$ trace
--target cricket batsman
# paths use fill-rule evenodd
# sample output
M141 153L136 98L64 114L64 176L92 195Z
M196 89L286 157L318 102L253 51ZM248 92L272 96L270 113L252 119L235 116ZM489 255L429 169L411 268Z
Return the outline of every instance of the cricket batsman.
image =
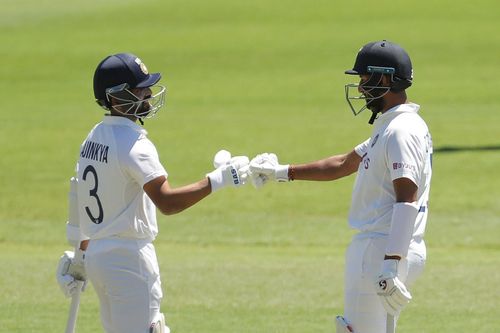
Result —
M167 172L160 161L155 145L148 139L147 132L142 126L144 120L153 117L165 103L166 88L158 83L161 78L160 73L150 73L142 60L133 54L121 53L108 56L100 62L95 71L93 82L94 95L97 103L107 112L101 121L93 127L81 145L74 178L71 183L69 221L67 225L67 238L76 248L76 252L68 251L61 257L57 271L58 282L65 295L70 296L80 292L81 281L90 280L99 299L102 326L107 333L165 333L170 332L160 308L162 293L159 267L153 242L158 234L156 207L165 215L178 213L194 205L211 193L225 187L238 187L244 183L249 160L246 156L231 157L229 151L217 154L214 163L216 169L197 182L177 188L170 187Z
M432 142L428 127L419 114L420 106L409 101L406 91L413 83L413 70L409 55L401 46L385 40L368 43L359 50L353 67L344 73L359 76L359 84L347 84L345 88L347 102L355 115L366 109L371 111L370 123L373 127L370 137L356 146L352 151L303 164L280 164L276 155L267 153L257 155L249 164L254 185L261 186L270 180L281 181L299 180L320 181L330 181L357 173L352 195L352 201L348 220L350 227L357 231L346 252L345 288L344 293L344 315L336 318L337 333L393 333L400 313L411 300L410 288L423 270L426 258L424 235L429 209L429 195L432 171Z

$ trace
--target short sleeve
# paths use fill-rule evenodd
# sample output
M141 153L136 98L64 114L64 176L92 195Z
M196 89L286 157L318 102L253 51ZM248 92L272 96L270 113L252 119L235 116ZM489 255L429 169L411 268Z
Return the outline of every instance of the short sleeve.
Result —
M354 149L354 150L358 156L362 157L366 154L368 147L370 139L370 138L357 145Z
M126 164L127 170L129 173L137 182L141 187L145 184L154 179L161 176L167 176L168 174L159 160L159 157L156 149L153 143L148 138L142 138L135 143L128 155L128 160Z
M422 141L416 135L400 129L394 131L388 136L387 145L387 164L392 180L400 178L407 178L411 180L416 184L419 184L420 167L424 158L422 152L426 151Z

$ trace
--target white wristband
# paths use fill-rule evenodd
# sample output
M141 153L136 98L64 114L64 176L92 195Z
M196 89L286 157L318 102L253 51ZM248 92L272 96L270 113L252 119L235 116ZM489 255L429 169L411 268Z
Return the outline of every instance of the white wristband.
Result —
M415 203L403 202L399 202L393 205L393 211L391 225L391 229L388 237L388 241L386 249L386 255L397 255L402 258L406 257L411 239L413 235L414 227L419 208Z
M289 171L289 164L285 165L280 165L276 166L275 172L276 180L280 182L285 182L289 181L288 173Z
M207 174L207 178L208 178L211 185L211 189L213 193L214 192L222 188L224 184L224 182L222 172L220 168L219 168Z

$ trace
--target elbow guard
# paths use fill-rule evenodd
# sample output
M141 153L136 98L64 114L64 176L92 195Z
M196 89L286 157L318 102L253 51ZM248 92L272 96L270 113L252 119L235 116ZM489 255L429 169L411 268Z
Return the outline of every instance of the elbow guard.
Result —
M87 239L81 232L79 222L78 204L77 189L78 180L74 176L70 180L70 190L68 194L68 221L66 225L66 234L68 242L73 246L77 248L82 240Z
M77 178L73 177L70 180L70 190L68 194L68 224L78 227L79 227L78 201L77 190L78 181Z
M88 239L87 237L83 235L79 227L80 226L76 226L72 225L68 222L67 221L66 228L66 232L67 240L69 244L76 248L79 248L80 246L81 241Z
M390 232L388 237L388 241L386 249L386 255L396 255L402 258L407 256L409 245L413 235L414 227L419 208L415 203L403 202L394 203L393 210L392 219Z

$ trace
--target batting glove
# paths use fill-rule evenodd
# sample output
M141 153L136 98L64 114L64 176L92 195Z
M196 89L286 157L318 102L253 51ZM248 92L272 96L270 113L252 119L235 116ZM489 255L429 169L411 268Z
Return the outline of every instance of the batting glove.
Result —
M77 250L76 258L74 251L65 251L61 257L59 261L56 273L57 280L60 287L64 295L69 298L73 296L77 291L80 285L82 285L81 291L84 291L87 281L87 279L83 261L84 259L84 251ZM83 284L78 284L79 280L83 282Z
M249 167L250 174L252 181L253 185L257 188L261 187L270 180L276 181L283 182L289 181L288 173L289 169L289 165L283 165L279 164L277 155L273 153L264 153L258 155L251 160Z
M377 279L376 284L376 289L383 306L389 315L397 316L410 301L412 297L410 293L405 286L399 279L397 275L397 268L399 260L389 259L383 262L382 272Z
M207 175L209 179L212 189L212 193L224 187L230 186L237 187L241 186L245 184L248 176L248 170L249 158L246 156L237 156L231 158L223 164Z

